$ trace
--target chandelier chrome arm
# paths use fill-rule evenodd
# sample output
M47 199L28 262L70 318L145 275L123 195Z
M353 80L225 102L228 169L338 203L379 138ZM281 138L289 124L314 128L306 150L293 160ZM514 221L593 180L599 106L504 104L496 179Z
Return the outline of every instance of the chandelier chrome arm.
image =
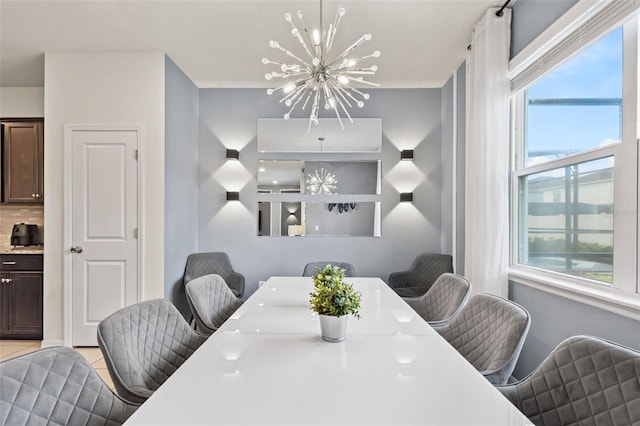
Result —
M381 52L375 51L368 55L355 59L347 57L364 43L372 39L371 34L365 34L348 47L332 61L327 60L333 46L338 29L346 12L345 8L339 6L332 23L328 26L326 33L322 33L322 0L320 0L320 30L309 31L304 21L302 11L296 13L302 27L296 26L290 13L285 13L285 19L292 26L291 33L311 60L307 61L281 46L277 41L270 41L269 46L294 59L298 63L290 64L272 61L266 58L261 59L263 64L279 66L279 70L265 74L265 79L269 80L277 78L290 80L286 83L274 89L268 89L266 93L270 95L281 89L285 95L278 101L290 108L283 116L287 120L304 98L301 108L304 112L310 102L309 126L318 124L318 118L321 105L327 110L333 110L342 127L342 112L352 123L353 120L346 107L353 108L351 101L360 108L364 105L363 101L356 98L351 92L355 93L365 100L369 100L369 95L356 89L352 84L362 84L379 88L379 84L364 80L363 75L374 75L377 71L376 64L369 67L356 66L362 61L379 57Z

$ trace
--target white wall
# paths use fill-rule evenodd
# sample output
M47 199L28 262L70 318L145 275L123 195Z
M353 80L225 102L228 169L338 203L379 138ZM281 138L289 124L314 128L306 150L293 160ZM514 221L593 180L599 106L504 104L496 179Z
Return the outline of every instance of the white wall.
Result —
M0 117L5 118L39 118L44 116L44 87L0 87Z
M63 153L65 124L141 125L144 129L141 163L143 178L144 225L141 231L144 251L143 268L144 274L142 299L164 297L164 121L165 62L164 54L152 52L129 52L123 53L45 53L45 183L45 204L44 309L44 346L61 343L69 338L64 331L63 263L70 254L63 244Z

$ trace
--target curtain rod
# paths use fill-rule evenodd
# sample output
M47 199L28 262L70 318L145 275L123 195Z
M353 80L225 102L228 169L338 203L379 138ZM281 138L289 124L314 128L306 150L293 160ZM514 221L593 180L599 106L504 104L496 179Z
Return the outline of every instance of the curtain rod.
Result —
M506 1L502 6L496 13L496 16L500 17L503 16L503 11L507 6L510 2L512 0L506 0Z
M501 17L503 16L503 11L507 6L510 2L512 0L506 0L506 1L496 13L496 16ZM470 43L467 47L467 50L470 51L472 50L472 46Z

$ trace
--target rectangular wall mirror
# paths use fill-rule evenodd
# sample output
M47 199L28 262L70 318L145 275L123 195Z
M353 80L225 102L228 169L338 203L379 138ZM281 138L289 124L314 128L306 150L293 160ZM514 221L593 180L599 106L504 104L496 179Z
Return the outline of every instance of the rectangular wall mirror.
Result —
M340 126L340 122L333 118L319 118L320 125L309 126L309 118L288 119L261 118L257 119L257 152L269 153L381 153L382 139L382 122L380 118L354 118L352 123L347 119L344 123L344 129Z
M381 183L380 160L360 161L322 161L314 160L310 161L284 160L259 160L257 175L257 190L259 194L275 194L290 193L313 194L380 194Z
M258 236L358 236L377 237L381 235L380 228L380 202L350 202L336 203L270 201L258 202Z

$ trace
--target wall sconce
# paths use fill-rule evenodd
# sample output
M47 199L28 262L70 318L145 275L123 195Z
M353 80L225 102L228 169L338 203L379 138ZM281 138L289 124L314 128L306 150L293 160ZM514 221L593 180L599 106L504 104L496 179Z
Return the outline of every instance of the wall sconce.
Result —
M402 150L400 154L401 154L400 156L401 160L413 160L414 156L414 151L412 150Z
M226 194L226 200L229 201L239 201L239 192L231 192L227 191Z
M400 196L400 202L412 202L413 200L413 193L409 192L411 193L401 193Z
M234 149L226 149L226 158L229 159L239 160L239 151Z

